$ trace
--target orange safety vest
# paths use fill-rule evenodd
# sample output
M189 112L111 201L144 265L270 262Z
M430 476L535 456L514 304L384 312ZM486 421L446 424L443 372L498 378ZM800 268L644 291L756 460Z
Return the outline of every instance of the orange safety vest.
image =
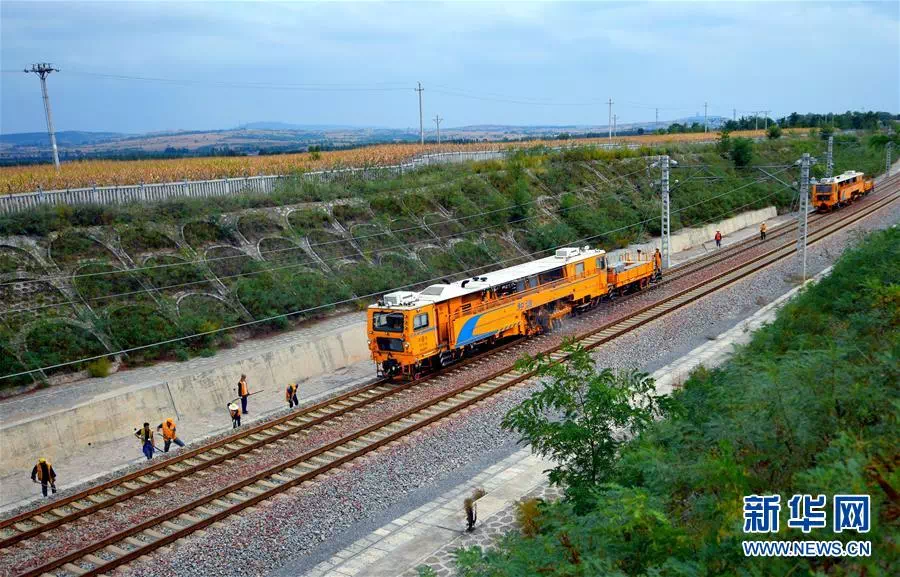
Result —
M297 391L298 387L297 385L292 383L287 386L285 396L285 401L290 401Z
M238 386L239 396L247 396L249 393L246 381L242 379L242 380L239 381Z
M717 232L715 236L715 240L720 241L722 238L722 236L720 232Z
M240 416L241 412L239 408L232 409L234 410L229 409L232 417L233 418Z
M43 469L42 465L46 465L46 466L50 480L56 478L52 471L52 465L48 459L44 463L38 462L36 466L37 472L37 478L39 481L43 481Z
M761 233L762 232L766 232L766 224L762 224L760 228Z
M165 420L162 424L162 431L164 439L168 440L172 440L176 438L176 427L173 419L170 418Z

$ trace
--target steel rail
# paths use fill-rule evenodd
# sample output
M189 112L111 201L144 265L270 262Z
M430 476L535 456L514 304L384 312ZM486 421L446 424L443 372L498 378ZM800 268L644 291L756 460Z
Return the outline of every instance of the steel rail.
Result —
M262 501L344 464L524 381L534 376L534 372L507 367L455 390L446 393L293 459L230 485L211 494L24 573L22 577L40 575L58 568L84 575L99 575ZM720 275L710 282L703 281L576 338L586 348L594 348L735 282L795 253L797 249L790 243L772 249ZM895 192L811 234L808 242L812 244L841 230L897 200L900 194ZM563 362L568 355L560 344L546 352L552 362ZM114 559L102 559L91 554L102 549ZM80 560L91 568L72 564ZM130 551L115 544L130 544ZM141 535L150 541L135 539L134 535ZM218 507L218 511L210 511L209 504Z

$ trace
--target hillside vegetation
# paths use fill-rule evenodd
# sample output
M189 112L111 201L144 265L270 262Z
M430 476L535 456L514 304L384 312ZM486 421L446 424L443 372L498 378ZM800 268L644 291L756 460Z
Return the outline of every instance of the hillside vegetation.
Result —
M764 327L720 370L697 370L681 389L670 397L665 419L649 424L636 438L621 445L613 462L591 477L578 470L564 477L569 498L556 504L524 503L519 513L524 532L508 534L493 550L474 548L458 552L461 577L715 576L791 575L795 576L896 575L899 559L896 540L900 523L900 469L898 465L900 353L900 230L894 228L874 234L839 260L830 275L785 306L772 324ZM871 557L745 558L740 542L759 539L785 540L872 541ZM781 494L781 529L774 535L743 534L743 496ZM832 499L835 494L871 495L871 530L861 535L854 531L832 532ZM794 494L826 495L827 526L805 533L787 526L789 498ZM582 454L569 468L588 467Z
M301 179L286 182L273 194L182 200L142 206L74 206L0 216L0 376L253 322L248 327L136 350L123 359L129 366L159 358L185 359L192 355L208 355L238 339L288 328L305 319L327 313L336 305L368 305L374 295L396 288L461 277L542 256L542 251L571 242L613 249L658 233L660 204L654 184L660 174L641 155L664 150L615 151L581 148L558 153L539 148L504 161L434 166L393 178L312 183ZM736 169L730 155L711 146L666 149L681 165L672 172L672 230L719 220L738 212L774 204L783 210L792 204L793 192L751 167ZM804 150L820 154L824 146L819 139L795 138L753 144L753 163L772 165L792 163ZM877 172L881 150L853 137L836 146L836 168ZM88 368L78 363L36 373L37 378ZM31 383L31 376L0 380L0 386ZM793 171L779 173L784 181L796 178Z
M371 167L391 165L406 162L419 155L440 152L473 151L560 145L559 141L534 140L526 142L497 142L462 144L383 144L342 150L274 155L138 160L89 160L64 163L58 172L49 164L0 167L0 193L34 192L42 187L43 191L95 186L111 186L226 178L239 178L262 175L287 175L303 172L351 167ZM617 137L615 142L629 142L648 145L716 139L716 135L697 133ZM587 145L609 142L604 138L583 138L566 141L565 145ZM764 136L764 130L740 132L741 136L754 137Z

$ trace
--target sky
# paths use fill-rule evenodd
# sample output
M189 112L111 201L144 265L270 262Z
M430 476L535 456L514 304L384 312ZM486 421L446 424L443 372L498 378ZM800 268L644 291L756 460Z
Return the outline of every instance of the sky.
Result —
M38 77L21 71L35 62L48 61L61 70L47 78L56 129L139 133L151 131L224 129L259 120L299 124L369 126L418 129L419 114L416 82L422 82L426 130L436 114L443 117L442 128L479 124L548 125L606 125L610 97L619 123L653 120L658 106L661 121L704 113L729 117L769 109L773 118L795 111L900 110L900 2L724 2L437 3L364 2L16 2L0 2L0 133L33 132L46 130Z

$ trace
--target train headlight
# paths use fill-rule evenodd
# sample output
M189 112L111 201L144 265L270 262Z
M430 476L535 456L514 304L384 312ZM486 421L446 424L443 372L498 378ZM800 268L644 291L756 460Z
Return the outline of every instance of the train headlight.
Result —
M367 345L371 345L371 341L372 343L371 339L367 339Z
M408 349L410 347L410 343L408 341L404 341L404 348Z

